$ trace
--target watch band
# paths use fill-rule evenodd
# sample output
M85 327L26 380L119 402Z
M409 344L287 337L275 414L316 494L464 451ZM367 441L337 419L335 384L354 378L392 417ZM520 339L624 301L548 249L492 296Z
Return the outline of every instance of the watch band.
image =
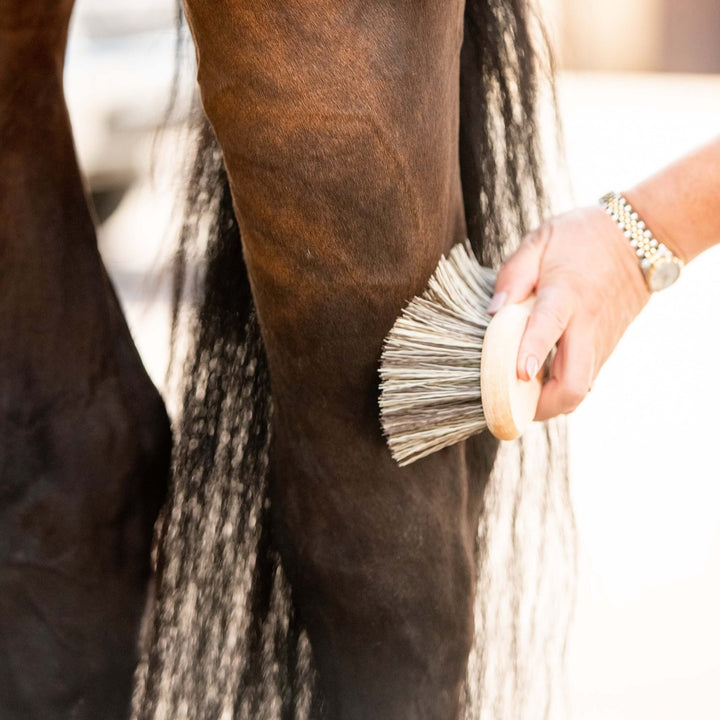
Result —
M651 231L626 199L619 192L611 191L601 197L600 203L619 226L635 251L648 287L653 292L669 287L679 276L684 263L678 258L663 244L658 242Z

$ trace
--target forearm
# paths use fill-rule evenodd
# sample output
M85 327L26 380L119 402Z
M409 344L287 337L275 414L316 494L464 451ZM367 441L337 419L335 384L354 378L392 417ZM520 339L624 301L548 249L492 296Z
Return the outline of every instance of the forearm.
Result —
M720 137L712 142L677 161L637 185L623 194L658 239L684 261L689 261L710 247L720 243Z

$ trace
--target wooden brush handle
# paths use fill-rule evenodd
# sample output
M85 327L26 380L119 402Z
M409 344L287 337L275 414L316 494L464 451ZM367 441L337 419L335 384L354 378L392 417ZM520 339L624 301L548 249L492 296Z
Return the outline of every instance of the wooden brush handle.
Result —
M483 408L489 431L500 440L512 440L520 436L526 427L534 418L542 384L542 372L529 381L522 381L517 376L517 361L519 346L530 314L537 298L533 295L524 302L505 306L498 311L489 324L483 342L481 366L481 388Z

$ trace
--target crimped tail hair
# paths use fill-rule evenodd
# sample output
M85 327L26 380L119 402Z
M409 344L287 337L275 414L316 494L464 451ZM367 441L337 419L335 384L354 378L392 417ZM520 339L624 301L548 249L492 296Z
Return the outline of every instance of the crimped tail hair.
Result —
M323 716L322 701L313 681L312 651L292 605L291 596L271 534L266 474L272 404L265 359L222 156L208 121L200 114L196 131L197 149L174 269L173 343L181 349L183 336L191 338L181 380L182 408L176 427L173 486L157 536L157 583L153 609L132 705L135 720L167 718L281 720ZM490 486L478 538L478 590L476 602L476 644L471 654L465 698L465 718L544 717L550 714L551 694L548 688L562 654L569 608L548 607L536 598L548 584L540 571L553 547L573 562L574 535L562 453L550 454L550 446L563 449L562 433L550 444L546 433L537 441L534 456L518 445L513 472L498 473ZM538 122L538 87L552 88L550 53L529 4L518 0L468 0L465 9L465 33L461 53L460 163L468 234L474 251L484 264L497 266L507 252L509 238L519 239L546 211ZM572 571L553 587L571 597ZM541 611L552 614L554 626L538 630ZM553 526L557 541L548 541Z
M543 182L541 140L538 125L538 88L546 89L554 102L553 63L545 31L529 3L521 0L467 0L465 8L460 80L460 165L468 236L478 258L484 265L497 267L512 243L522 237L548 210L548 201Z

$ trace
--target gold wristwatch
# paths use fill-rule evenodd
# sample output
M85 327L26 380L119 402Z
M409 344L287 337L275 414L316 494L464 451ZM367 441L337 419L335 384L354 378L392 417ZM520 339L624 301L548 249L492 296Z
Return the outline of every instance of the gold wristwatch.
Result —
M602 196L600 203L619 226L635 251L639 259L640 265L648 288L652 293L666 288L673 284L679 277L684 264L663 244L657 241L650 230L639 217L630 204L620 193L612 191Z

